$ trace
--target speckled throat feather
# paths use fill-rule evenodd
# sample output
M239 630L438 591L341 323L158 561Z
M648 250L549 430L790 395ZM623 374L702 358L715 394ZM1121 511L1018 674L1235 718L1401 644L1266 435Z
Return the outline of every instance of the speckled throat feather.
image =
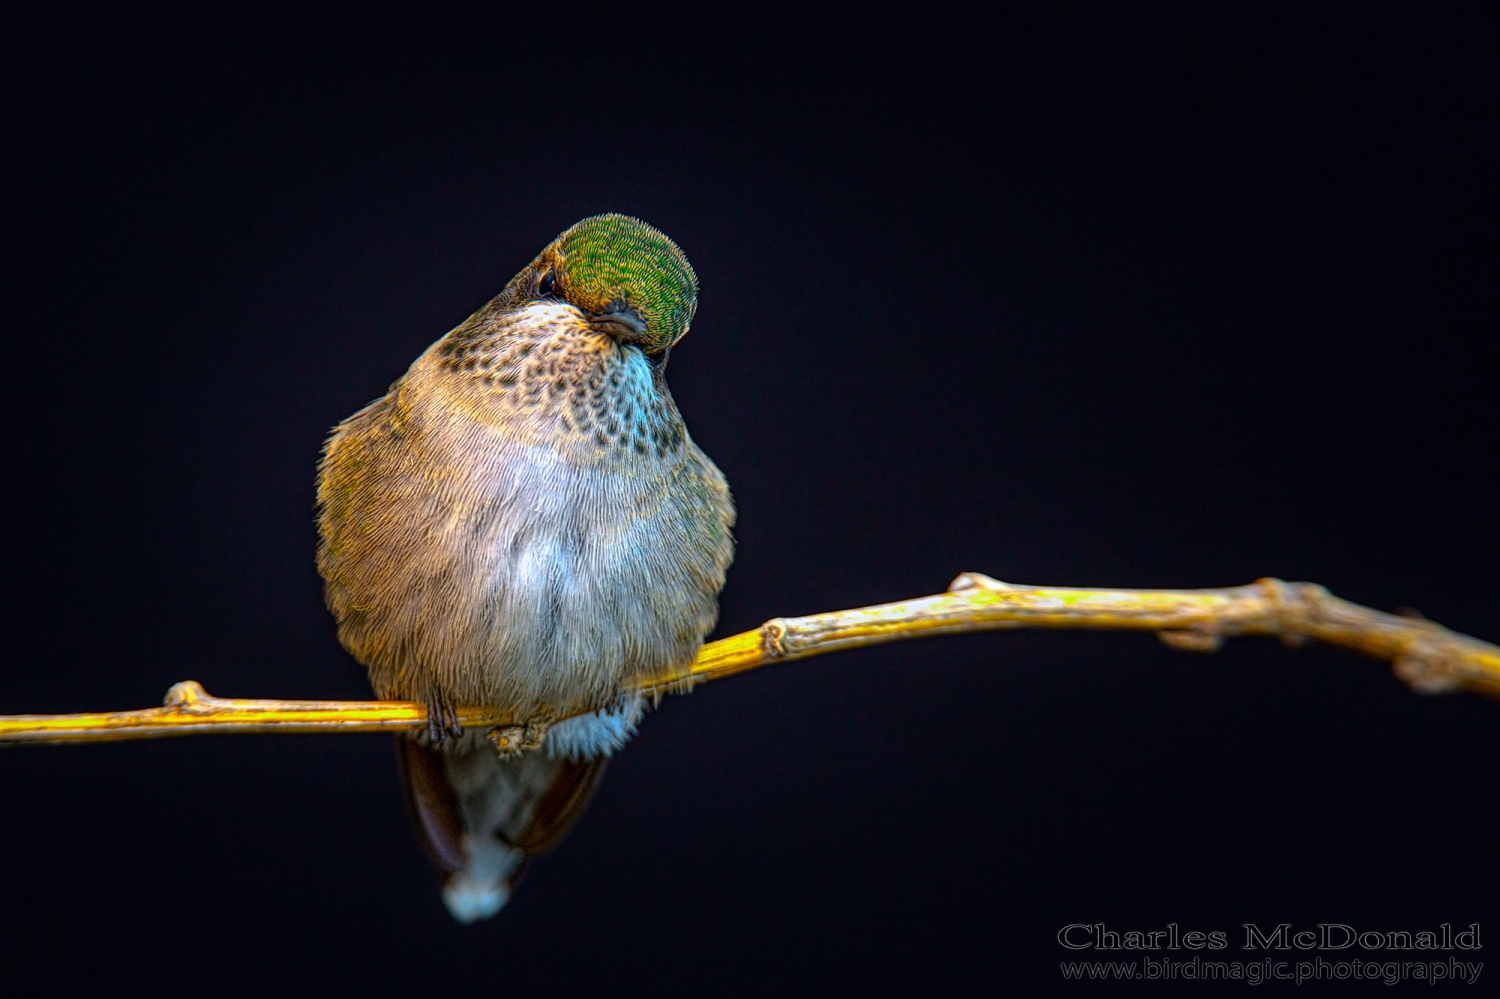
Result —
M442 367L454 375L456 391L471 395L486 411L559 448L602 460L628 459L624 452L631 449L643 460L651 454L663 461L683 447L687 433L660 371L644 361L639 350L621 346L591 329L572 305L539 302L521 310L464 324L438 343Z

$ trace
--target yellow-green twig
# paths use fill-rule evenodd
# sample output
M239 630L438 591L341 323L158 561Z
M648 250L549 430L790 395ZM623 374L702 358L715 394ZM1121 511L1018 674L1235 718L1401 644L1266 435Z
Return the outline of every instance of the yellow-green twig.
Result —
M756 629L705 645L686 671L649 680L641 688L648 693L669 691L776 663L897 640L998 629L1031 628L1153 631L1173 649L1203 652L1215 651L1226 638L1244 635L1276 636L1289 645L1315 640L1390 662L1396 675L1424 694L1468 690L1500 699L1500 647L1449 630L1425 619L1384 613L1341 600L1319 585L1266 579L1241 587L1194 590L1111 590L1024 586L1003 583L977 573L964 573L944 593L901 602L794 618L776 618ZM426 707L417 703L222 699L210 696L194 680L174 684L160 708L105 713L0 716L0 743L86 742L216 733L403 731L426 725ZM493 709L465 706L457 711L460 725L507 730L521 722Z

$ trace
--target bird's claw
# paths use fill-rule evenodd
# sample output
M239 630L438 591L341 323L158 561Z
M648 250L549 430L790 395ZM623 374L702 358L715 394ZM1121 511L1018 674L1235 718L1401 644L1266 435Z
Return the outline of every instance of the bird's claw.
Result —
M427 737L430 745L436 746L448 738L461 738L463 731L457 716L456 706L440 694L433 693L427 696Z

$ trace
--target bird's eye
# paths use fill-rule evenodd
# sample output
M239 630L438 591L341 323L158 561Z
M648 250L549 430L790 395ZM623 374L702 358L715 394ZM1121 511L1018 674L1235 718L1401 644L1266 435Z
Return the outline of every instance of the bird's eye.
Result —
M555 272L549 269L540 278L537 285L537 290L539 295L545 297L553 294L556 287L556 279Z

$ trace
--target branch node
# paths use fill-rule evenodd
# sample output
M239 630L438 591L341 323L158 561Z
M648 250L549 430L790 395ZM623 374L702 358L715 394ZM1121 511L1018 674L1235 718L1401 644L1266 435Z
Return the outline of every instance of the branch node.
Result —
M1156 632L1157 638L1165 645L1175 650L1202 653L1210 653L1218 651L1224 644L1224 637L1216 632L1197 629L1175 629Z
M188 680L175 683L168 690L163 700L164 707L173 709L180 713L193 714L209 713L210 709L203 702L213 699L198 681Z
M775 618L763 624L761 628L762 644L768 657L772 659L778 659L785 658L790 652L785 643L789 631L785 618Z
M1254 582L1265 592L1267 601L1270 605L1272 619L1276 625L1276 634L1285 647L1300 647L1308 642L1308 623L1319 615L1321 602L1330 595L1324 586L1307 583L1288 583L1276 577L1264 577Z
M947 588L947 592L954 593L977 589L997 591L1024 589L1024 587L1014 586L981 573L973 572L963 572L953 579Z
M1288 585L1283 580L1273 577L1263 577L1256 580L1253 585L1260 587L1265 592L1267 600L1275 607L1279 609L1284 608L1288 602Z
M1457 691L1461 687L1462 673L1460 665L1439 649L1418 646L1392 660L1392 672L1415 692L1426 695L1448 694Z
M540 748L550 727L550 721L541 715L521 725L510 725L493 728L486 734L486 738L494 748L499 758L506 759L518 756L524 752Z

